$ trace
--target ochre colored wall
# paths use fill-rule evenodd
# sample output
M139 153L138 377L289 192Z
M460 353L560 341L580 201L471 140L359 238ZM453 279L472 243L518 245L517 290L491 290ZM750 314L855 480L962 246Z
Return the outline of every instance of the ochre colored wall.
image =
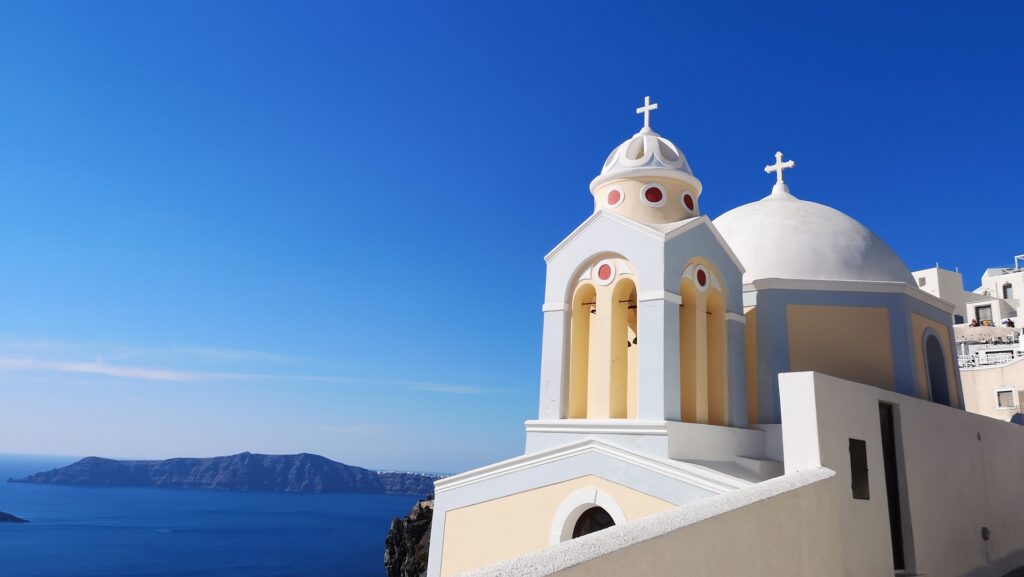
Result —
M928 390L927 373L925 366L924 341L924 333L927 328L933 329L942 349L944 358L946 362L947 382L949 389L949 396L952 406L959 407L960 401L957 389L957 368L953 362L952 348L949 337L949 326L926 318L916 313L911 313L911 319L914 347L915 361L917 368L917 383L919 396L924 399L930 399Z
M788 336L790 359L790 372L816 371L846 379L876 386L890 390L894 390L894 374L888 309L880 307L868 307L797 305L787 305Z
M593 487L605 492L615 500L629 521L674 507L671 503L592 475L575 479L448 511L445 517L444 540L442 547L441 576L446 577L548 547L552 525L557 508L571 493L582 488Z

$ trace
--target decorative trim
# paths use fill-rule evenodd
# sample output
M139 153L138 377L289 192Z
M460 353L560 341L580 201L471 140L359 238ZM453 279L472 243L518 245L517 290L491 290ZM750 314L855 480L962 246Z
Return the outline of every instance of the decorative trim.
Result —
M619 420L559 419L561 420L536 420L526 421L525 426L526 433L562 433L585 434L614 434L660 436L668 436L668 430L666 422L623 421Z
M689 190L683 189L680 194L679 199L680 205L686 210L694 213L698 213L698 206L696 202L695 197ZM694 206L691 208L686 205L685 200L688 195L689 195Z
M584 512L596 506L604 509L612 518L616 525L621 525L628 520L624 512L612 496L595 487L584 487L570 494L558 507L552 521L549 540L549 544L552 545L571 540L575 525Z
M656 183L647 183L642 186L640 192L640 200L646 205L653 208L659 208L665 205L668 199L668 195L664 189L664 185L654 182ZM661 201L653 202L647 199L646 192L652 188L656 188L661 194Z
M435 493L450 491L461 487L590 452L597 452L624 462L716 494L721 494L740 488L751 486L750 482L689 463L650 458L606 443L596 439L587 439L552 449L514 458L460 474L435 481Z
M618 274L617 268L612 259L603 259L594 264L590 269L592 272L592 281L601 286L607 286L614 282ZM608 266L611 271L607 279L601 279L598 272L602 266Z
M625 168L599 175L592 180L589 186L592 193L604 184L618 180L660 178L683 182L690 185L698 198L702 189L701 181L691 174L678 169L658 168L639 166L630 168Z
M770 290L799 290L841 292L886 293L903 294L948 313L952 314L955 308L953 304L943 300L907 283L888 281L858 281L766 278L756 280L751 283L743 285L743 292Z
M546 303L542 305L542 312L564 312L570 310L571 306L567 303Z
M625 196L625 192L622 187L612 187L611 189L605 192L605 204L610 208L615 208L619 206L624 202ZM608 197L613 191L619 193L619 198L618 202L612 203L608 201Z

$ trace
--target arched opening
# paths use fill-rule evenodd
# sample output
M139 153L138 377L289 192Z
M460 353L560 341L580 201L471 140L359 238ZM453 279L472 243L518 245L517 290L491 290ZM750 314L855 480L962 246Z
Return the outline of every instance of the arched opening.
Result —
M927 335L925 342L925 353L927 369L927 379L932 402L950 405L950 398L945 356L938 338L934 335Z
M637 364L639 345L637 330L637 296L634 281L624 277L615 284L612 294L610 386L609 413L610 418L632 418L636 416L636 402Z
M708 401L708 423L718 425L726 425L728 421L728 405L726 379L726 338L725 303L723 291L715 289L708 291L707 298L706 313Z
M679 310L679 319L680 335L679 339L680 387L680 414L683 421L688 422L697 422L697 322L698 304L697 293L694 283L684 278L680 288L681 304Z
M591 336L596 324L591 321L597 312L596 289L591 283L584 283L578 287L573 298L571 325L568 418L587 418L587 393L589 377L590 353L592 342Z
M582 513L576 522L573 529L572 534L573 539L605 529L615 525L613 518L604 508L597 506L588 509Z
M684 270L680 285L681 304L679 325L680 393L680 415L684 422L724 425L728 423L726 305L725 293L716 275L706 265L693 263Z

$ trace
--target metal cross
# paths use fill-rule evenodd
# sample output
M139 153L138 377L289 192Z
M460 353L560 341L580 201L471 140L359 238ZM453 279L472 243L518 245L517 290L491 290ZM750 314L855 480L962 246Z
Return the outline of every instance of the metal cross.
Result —
M649 128L649 116L651 111L659 108L657 103L651 104L649 96L645 96L645 105L636 109L636 114L644 114L644 128Z
M791 160L784 162L782 161L783 153L780 151L775 153L776 161L774 165L766 165L764 169L766 173L770 173L775 172L777 177L777 184L784 184L783 175L783 170L795 167L795 161Z

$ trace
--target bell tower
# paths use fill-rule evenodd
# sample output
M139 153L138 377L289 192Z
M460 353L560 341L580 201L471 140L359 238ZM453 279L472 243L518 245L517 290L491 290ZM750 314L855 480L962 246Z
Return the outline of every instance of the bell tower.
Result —
M580 435L601 434L637 446L667 457L670 423L745 424L743 343L741 288L742 268L708 219L700 214L698 200L703 188L678 146L652 130L649 116L659 106L647 97L637 111L645 119L641 130L613 150L590 185L595 212L545 257L548 265L545 296L539 420L527 422L527 452L572 440Z

